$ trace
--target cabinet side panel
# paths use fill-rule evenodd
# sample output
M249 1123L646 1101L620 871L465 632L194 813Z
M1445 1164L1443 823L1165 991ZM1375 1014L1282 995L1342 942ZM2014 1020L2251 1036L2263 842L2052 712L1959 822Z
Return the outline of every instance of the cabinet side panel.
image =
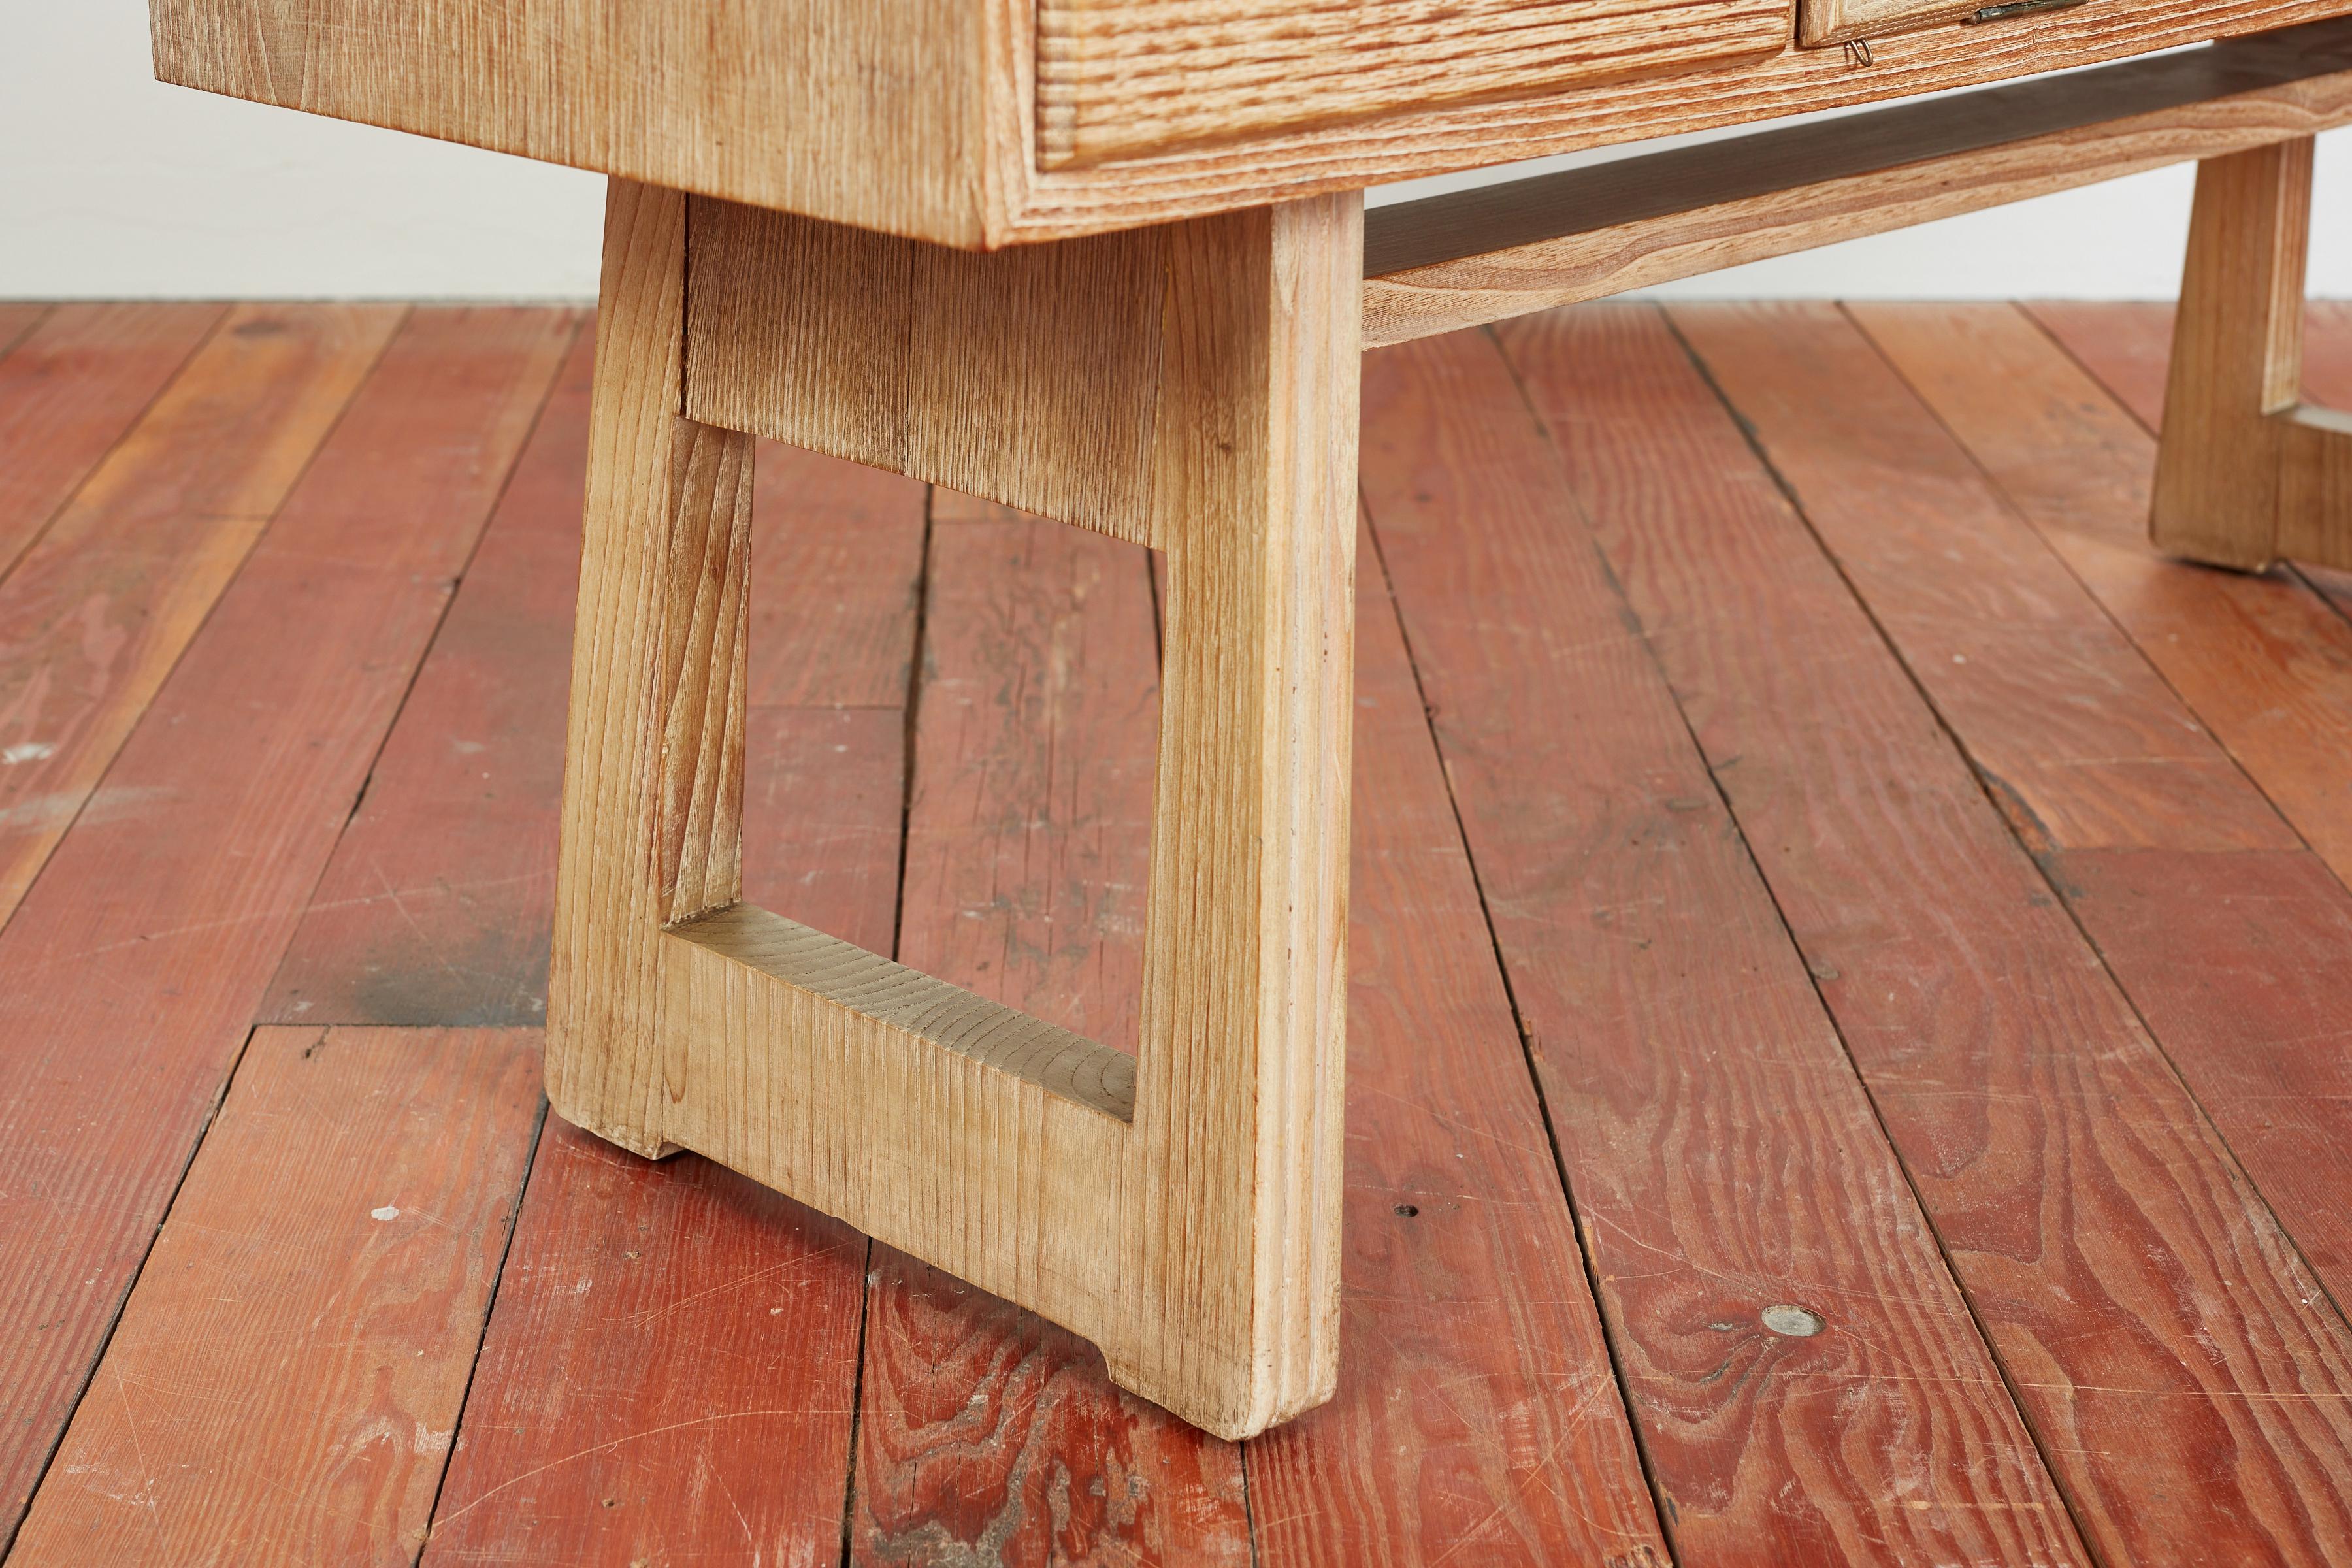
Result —
M980 244L986 226L982 119L986 94L980 0L640 0L620 6L596 0L150 0L157 76L163 80L253 100L396 129L950 244Z

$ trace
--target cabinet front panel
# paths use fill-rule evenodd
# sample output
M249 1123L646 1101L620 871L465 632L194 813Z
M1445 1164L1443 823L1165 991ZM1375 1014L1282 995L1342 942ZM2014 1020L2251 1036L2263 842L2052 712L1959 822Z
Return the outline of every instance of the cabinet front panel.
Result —
M1038 160L1046 170L1435 105L1532 94L1609 80L1668 74L1778 53L1790 39L1790 0L1042 0L1036 14Z

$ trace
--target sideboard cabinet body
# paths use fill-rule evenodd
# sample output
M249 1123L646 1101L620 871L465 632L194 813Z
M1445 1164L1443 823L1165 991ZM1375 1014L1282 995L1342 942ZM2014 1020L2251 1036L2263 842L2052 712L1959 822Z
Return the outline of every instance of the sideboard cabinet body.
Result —
M2102 0L1971 23L1937 0L151 0L157 68L165 80L255 100L414 132L942 244L977 248L1136 226L1386 181L1970 84L2320 19L2343 11L2342 0ZM1884 29L1869 54L1812 45Z

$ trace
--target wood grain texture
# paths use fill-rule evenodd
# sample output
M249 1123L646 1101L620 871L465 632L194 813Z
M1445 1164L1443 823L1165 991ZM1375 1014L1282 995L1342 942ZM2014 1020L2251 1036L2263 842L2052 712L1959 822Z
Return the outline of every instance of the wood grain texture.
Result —
M839 1551L866 1242L849 1228L694 1155L654 1165L553 1119L545 1130L423 1563L624 1566L653 1561L831 1563Z
M2027 302L2021 307L2152 433L2160 428L2175 313L2173 305L2163 302L2102 302L2046 300ZM2303 392L2306 400L2326 407L2352 404L2352 301L2311 300L2305 302L2306 329L2303 358Z
M2151 436L2160 430L2175 309L2171 301L2130 302L2043 300L2024 303L2020 309L2084 368L2103 389L2133 415Z
M393 1025L537 1025L544 1020L561 777L563 696L569 674L593 342L583 334L575 346L391 736L261 1011L265 1021ZM894 709L880 720L793 706L789 700L903 702L920 569L923 494L909 481L772 446L762 453L761 491L775 501L755 528L753 701L746 745L748 784L755 796L751 871L781 908L832 908L820 894L801 890L864 865L858 858L810 854L807 864L774 866L776 834L810 812L846 835L864 828L832 814L839 792L822 766L835 743L900 752Z
M540 1118L536 1031L259 1029L246 1051L230 1091L191 1167L11 1555L20 1564L253 1563L413 1563L457 1426Z
M2028 311L2152 432L2160 427L2170 346L2172 309L2162 304L2093 305L2049 301L2029 304ZM2352 408L2352 310L2342 301L2314 301L2305 302L2305 390L2309 399L2326 408ZM2352 574L2305 561L2291 569L2339 605L2352 604Z
M12 1173L0 1210L0 1505L11 1521L72 1406L337 837L554 371L569 330L547 312L513 312L536 326L519 335L500 327L506 312L424 311L391 347L148 708L107 774L101 811L84 810L0 936L0 1037L17 1044L0 1055L0 1159Z
M2151 534L2163 550L2213 563L2256 570L2283 555L2333 567L2352 567L2352 415L2301 403L2305 264L2311 236L2314 145L2307 136L2259 153L2210 160L2200 167L2153 493Z
M1856 69L1839 52L1790 46L1769 59L1695 69L1664 79L1601 84L1570 92L1408 111L1363 121L1116 161L1087 169L1036 173L1007 166L1005 240L1024 241L1180 218L1212 210L1476 167L2008 79L2052 68L2094 65L2128 55L2341 17L2340 0L2289 5L2274 0L2188 0L2163 8L2093 4L1976 26L1946 25L1879 42L1871 67Z
M2293 578L2188 570L2161 559L2147 541L2145 523L2156 444L2146 429L2032 321L2012 307L1856 305L1852 313L1902 374L2284 816L2340 876L2352 876L2352 824L2343 807L2341 757L2352 754L2352 626L2308 585Z
M835 1559L845 1505L868 1244L850 1229L694 1154L651 1165L557 1121L546 1128L424 1562L596 1565L750 1554L778 1563ZM903 718L898 709L751 708L743 876L749 896L860 946L887 948L894 931L899 861ZM920 573L889 533L867 533L858 510L791 513L803 528L830 532L880 581ZM890 669L905 674L900 637L878 637L865 643L863 668L845 657L830 668L848 687L877 690ZM752 685L785 680L806 650L793 640L753 641ZM754 581L789 606L806 585L760 569ZM822 489L855 497L857 475L835 475ZM830 623L813 613L805 628L821 637ZM553 812L557 788L547 780L543 805Z
M660 817L659 770L665 722L656 682L677 668L663 646L677 601L694 591L701 563L673 566L671 547L678 500L674 446L699 428L680 417L687 200L683 194L614 180L607 192L581 575L576 605L550 992L547 1091L554 1110L576 1125L649 1158L670 1151L657 1132L656 1089L634 1047L651 1032L659 927L666 914L655 840ZM582 848L608 839L629 847L591 871ZM721 692L739 689L732 671L720 670ZM748 637L730 645L734 658L744 658ZM686 526L707 538L708 519Z
M2061 862L2068 901L2137 1005L2340 1309L2352 1298L2352 1227L2343 1199L2352 1184L2352 1054L2345 1049L2352 987L2342 956L2352 939L2352 895L2307 851L2222 856L2158 849L2070 854Z
M656 906L665 922L683 921L728 908L740 898L740 843L747 692L752 445L748 437L678 419L672 440L672 551L667 610L655 651L656 692L664 721L654 776Z
M1871 1090L1879 1114L2088 1544L2104 1563L2332 1562L2352 1547L2352 1333L2000 818L1867 619L1654 313L1584 310L1510 328L1507 343L1595 521L1599 538Z
M916 232L946 243L977 244L992 230L992 137L1012 128L996 107L1005 21L992 5L905 0L820 0L782 7L761 0L662 0L616 10L595 0L416 5L407 0L152 0L150 10L156 75L164 81L896 232Z
M928 492L920 482L778 443L761 442L755 463L749 703L753 707L903 707L910 689L918 603L923 564Z
M1160 728L1160 645L1153 616L1150 557L1141 549L943 490L934 496L923 662L898 954L903 962L1133 1055L1138 1043L1155 752Z
M685 411L692 417L904 474L1144 543L1164 543L1152 536L1151 456L1172 230L1159 228L979 255L724 202L691 203Z
M2322 410L2335 411L2327 422L2341 426L2347 411L2352 411L2352 301L2315 300L2305 302L2304 377L2307 397ZM2325 538L2324 545L2304 555L2296 570L2340 607L2352 604L2352 567L2322 563L2346 562L2347 548L2341 535L2352 516L2352 500L2345 495L2345 447L2341 439L2329 438L2326 458L2334 466L2336 499L2298 503L2289 516L2305 520Z
M1663 1568L1666 1553L1584 1272L1575 1227L1480 907L1480 899L1388 589L1367 542L1360 602L1356 836L1352 883L1349 1141L1340 1384L1332 1404L1251 1442L1249 1475L1258 1560L1272 1566L1378 1563L1583 1563ZM1371 440L1394 426L1375 397Z
M1859 38L1873 39L1969 16L1984 7L1984 0L1797 0L1797 28L1799 43L1808 47L1821 47Z
M2073 1531L1817 996L1643 641L1580 523L1559 466L1491 342L1468 334L1381 353L1368 365L1365 495L1416 657L1497 944L1535 1065L1668 1534L1681 1561L1732 1563L1941 1561L2082 1562ZM1775 1307L1816 1315L1822 1332L1790 1336L1766 1319ZM1613 416L1589 438L1621 449L1631 416Z
M263 1022L395 1026L537 1026L543 1022L557 804L562 776L562 700L568 667L593 342L583 333L575 342L369 780L359 811L342 835L259 1013Z
M1130 1343L1105 1346L1114 1379L1223 1436L1244 1436L1329 1398L1336 1380L1344 1071L1361 209L1349 195L1171 229L1154 437L1150 541L1166 554L1162 702L1147 928L1135 1173L1126 1178L1120 1319L1157 1340L1149 1373ZM1252 1369L1244 1418L1202 1420L1160 1393L1238 1373L1244 1342Z
M2178 163L2305 136L2352 118L2352 26L2339 23L2300 30L2294 47L2262 38L1810 124L1377 207L1367 213L1366 340L1392 342L1713 270Z
M2352 1286L2352 1242L2339 1202L2348 1179L2341 1019L2352 1005L2352 980L2332 957L2352 935L2352 897L2283 826L2254 786L2233 768L2188 776L2181 758L2147 737L2200 731L2175 695L2151 679L2102 680L2082 654L2120 638L2102 610L2012 515L1966 505L1965 456L1853 331L1823 308L1678 307L1674 317L1886 634L2051 873L2049 877L2214 1125L2338 1304ZM2111 801L2127 833L2108 831L2102 813L2052 812L2040 792L2008 789L1987 761L2034 752L2068 761L2065 731L2041 720L2073 689L2075 739L2066 806L2095 794ZM2006 628L1998 637L1973 638L1953 628L1994 621ZM2022 533L2030 548L1996 552L1990 539ZM2023 686L2024 701L1983 700ZM1948 651L1965 643L1964 666Z
M2159 550L2210 563L2260 571L2281 552L2284 438L2271 416L2292 408L2299 394L2305 265L2309 245L2314 142L2303 138L2205 162L2200 168L2152 494L2151 534Z
M2037 854L2096 848L2296 849L2301 841L2104 609L1837 306L1796 303L1774 306L1675 306L1670 318L1802 507L1808 523L1945 721L2021 839Z
M1477 99L1521 98L1631 77L1656 77L1726 60L1771 57L1786 45L1788 0L1694 0L1670 5L1630 6L1606 0L1471 0L1452 5L1427 0L1358 0L1306 9L1270 0L1227 0L1175 8L1144 0L1042 0L1036 6L1036 166L1052 171L1111 159Z
M905 779L906 722L898 708L751 708L749 718L744 878L747 899L789 912L796 921L866 949L887 949L895 933Z
M1978 26L1943 26L1885 41L1865 70L1788 37L1771 56L1586 87L1393 110L1306 130L1275 130L1056 171L1040 166L1037 38L1028 16L1011 3L954 4L938 15L913 0L877 8L833 0L816 11L743 0L637 6L621 17L584 0L527 7L518 0L440 0L422 13L396 0L151 0L159 76L186 85L550 159L681 189L956 246L995 246L1128 228L1362 188L1378 183L1986 82L2343 16L2345 0L2187 0L2167 6L2099 3ZM1234 120L1262 113L1263 87L1228 77ZM1284 30L1314 32L1318 19L1286 10ZM1479 57L1454 58L1448 79L1479 69Z
M2324 405L2338 407L2352 406L2352 300L2309 300L2306 305L2306 333L2305 364L2305 386L2312 397Z
M15 563L223 318L220 306L146 303L5 308L1 316L0 354L0 574Z
M2352 568L2352 412L2299 406L2278 416L2276 435L2279 445L2279 503L2277 549L2287 557L2336 569Z
M740 646L723 610L746 563L704 519L702 469L672 452L709 427L698 424L685 307L688 200L618 184L608 205L608 271L591 479L551 1013L551 1098L566 1116L642 1152L690 1146L1104 1344L1115 1379L1213 1430L1237 1436L1328 1396L1335 1346L1338 1173L1350 557L1344 476L1352 470L1361 222L1353 199L1312 202L1170 229L1155 298L1161 332L1131 350L1130 379L1155 389L1151 447L1140 454L1149 531L1171 553L1168 678L1142 1012L1145 1047L1129 1102L1123 1055L746 905L727 906L667 931L667 891L647 872L643 838L664 822L660 777L741 717ZM1002 356L1006 297L925 321L927 333ZM836 406L860 407L856 382L842 382Z
M1815 50L1856 37L1873 40L1932 26L1939 21L1968 21L1985 8L1985 0L1797 0L1797 42Z
M0 749L15 761L0 773L0 918L17 906L68 826L85 811L117 752L400 323L402 310L383 306L240 307L0 582Z
M892 1248L876 1249L848 1562L942 1566L968 1562L1240 1565L1251 1561L1240 1452L1108 1383L1099 1353L1077 1337Z
M1055 1025L1132 1051L1138 1037L1160 677L1148 553L1132 546L946 491L936 493L898 955L910 964ZM889 1247L877 1248L870 1290L850 1552L856 1563L949 1563L970 1561L1240 1564L1250 1554L1240 1453L1112 1385L1099 1352L1071 1333Z

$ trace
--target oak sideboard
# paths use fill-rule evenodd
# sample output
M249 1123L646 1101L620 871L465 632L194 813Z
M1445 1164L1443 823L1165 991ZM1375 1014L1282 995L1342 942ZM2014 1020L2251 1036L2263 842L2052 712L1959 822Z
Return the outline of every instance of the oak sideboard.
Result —
M2211 564L2256 569L2283 555L2352 565L2352 418L2298 403L2299 339L2315 133L2352 121L2352 0L151 0L156 73L168 82L595 170L610 175L545 1069L557 1112L640 1155L698 1151L1092 1339L1117 1383L1223 1436L1253 1435L1330 1396L1337 1370L1358 385L1362 350L2172 163L2200 163L2151 527L2161 548ZM752 437L766 437L914 476L1160 550L1167 570L1164 677L1139 1051L1119 1052L750 905L739 896ZM1833 110L1853 111L1368 209L1370 185Z

